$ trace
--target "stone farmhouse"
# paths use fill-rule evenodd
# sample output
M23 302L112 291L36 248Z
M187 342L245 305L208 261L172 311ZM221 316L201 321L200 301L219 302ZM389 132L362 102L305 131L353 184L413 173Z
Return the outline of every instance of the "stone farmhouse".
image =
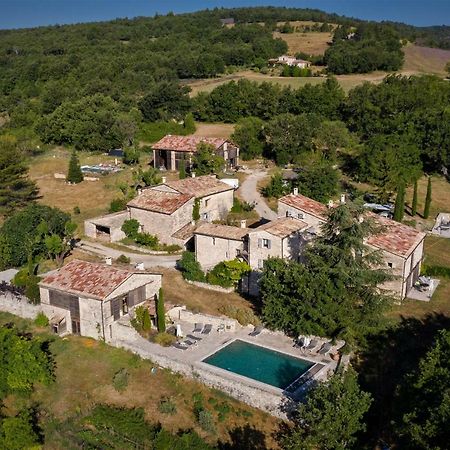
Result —
M413 228L389 219L371 213L371 217L383 229L380 233L368 238L367 244L373 248L381 251L384 262L393 272L395 279L385 284L384 288L390 290L401 298L405 298L419 277L421 264L423 257L423 247L425 234ZM320 226L326 221L327 207L316 201L302 195L296 191L279 199L278 206L278 216L283 217L295 217L307 223L316 234L320 234ZM340 199L345 202L345 197Z
M183 161L189 170L192 166L193 158L197 151L199 144L204 143L212 146L216 154L222 157L225 161L225 169L234 169L239 163L239 148L229 140L221 138L194 136L167 135L159 141L152 145L154 166L156 168L162 168L169 171L179 170Z
M185 247L193 239L193 211L196 198L199 203L200 220L208 222L225 219L233 204L234 188L212 176L199 176L176 181L170 181L140 191L137 197L130 201L127 205L127 211L91 219L85 221L85 234L90 237L103 239L113 242L123 239L126 235L120 230L125 220L132 219L138 220L142 227L142 231L157 236L162 243L179 245Z
M95 263L78 260L73 260L65 266L44 278L39 284L42 310L49 319L55 332L59 334L71 333L109 341L112 337L112 323L129 313L131 309L146 302L154 305L155 297L158 293L162 282L162 275L140 270L128 270L105 264Z
M312 65L309 61L298 59L294 57L286 55L282 55L277 58L271 59L269 60L269 64L275 65L279 64L283 65L287 65L291 67L297 67L301 69L308 68Z
M310 227L304 222L293 218L283 217L267 223L256 228L237 227L215 224L202 224L194 230L196 258L203 270L211 270L218 262L239 258L245 260L254 271L262 270L264 261L272 256L284 259L298 259L308 239L308 235L303 233Z

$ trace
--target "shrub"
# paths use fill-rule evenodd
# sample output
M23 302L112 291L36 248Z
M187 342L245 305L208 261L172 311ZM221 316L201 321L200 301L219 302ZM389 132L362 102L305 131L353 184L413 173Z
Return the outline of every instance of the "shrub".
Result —
M137 233L135 238L135 242L140 245L148 247L152 249L156 248L158 245L159 241L157 236L152 235L148 233Z
M125 234L128 238L135 239L139 231L140 227L140 223L135 219L128 219L130 220L125 220L123 224L122 225L121 229Z
M231 209L232 214L233 213L238 213L249 212L253 210L254 210L255 206L249 203L244 201L240 201L237 197L234 197L233 201L233 205Z
M76 205L73 209L73 214L75 215L79 215L81 212L80 208L77 206Z
M231 410L231 407L229 403L227 402L223 402L216 404L214 408L218 413L218 419L220 422L224 421Z
M230 304L225 304L220 307L219 310L221 313L229 317L237 320L241 325L246 326L250 324L257 326L261 323L260 319L256 316L252 310L248 308L240 308Z
M124 198L115 198L117 199L113 199L110 203L109 212L112 213L118 212L122 211L126 209L127 200Z
M29 275L28 269L21 269L15 276L12 282L12 284L22 289L24 294L28 299L30 303L36 304L40 304L40 292L38 284L41 279L39 276L33 274Z
M118 263L123 264L129 264L130 262L130 258L122 254L116 259L117 264Z
M251 270L250 266L245 262L236 259L231 261L223 261L217 264L207 275L207 282L211 284L218 285L224 287L231 287L236 286L243 276Z
M128 148L124 150L123 159L123 163L129 165L134 165L139 163L140 155L140 150L137 148L132 147L134 148Z
M47 317L43 312L39 312L34 322L36 326L43 328L48 326L49 322L48 318Z
M199 412L198 421L199 424L202 429L207 432L212 434L216 432L216 430L211 412L210 412L206 410L203 410Z
M71 157L69 164L68 173L66 179L67 182L72 183L78 183L82 182L84 178L81 169L80 165L79 160L75 151L73 151Z
M113 385L115 389L119 392L123 392L126 388L128 386L129 374L126 368L123 368L114 374L113 381Z
M184 278L191 281L198 281L202 282L205 281L205 276L198 261L196 261L194 252L184 251L181 259L178 263L178 267L181 271Z
M147 332L151 330L151 321L150 317L149 310L143 306L138 306L135 310L135 318L130 321L132 325L139 333L143 332Z
M200 392L196 392L192 395L193 405L193 411L196 418L198 421L201 412L204 410L203 397L202 393Z
M423 275L430 276L449 278L450 278L450 267L440 266L433 266L425 264L424 264L421 271Z
M175 336L165 332L161 333L155 334L152 340L157 344L158 344L164 347L168 347L173 344L176 340Z
M160 401L158 407L158 409L161 413L166 414L172 415L176 414L177 410L175 403L170 400L172 399L165 397L163 397Z

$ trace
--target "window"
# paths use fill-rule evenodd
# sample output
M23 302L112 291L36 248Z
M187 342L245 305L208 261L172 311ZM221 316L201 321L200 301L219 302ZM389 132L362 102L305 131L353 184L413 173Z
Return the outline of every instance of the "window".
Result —
M262 242L262 247L265 248L270 249L271 247L271 241L268 239L263 239Z
M208 213L203 213L202 215L202 219L206 221L208 220Z
M263 269L264 264L264 260L260 259L258 259L258 269Z
M122 314L127 314L128 312L128 305L127 298L125 297L123 298L122 299L122 303L121 307L122 311Z
M286 211L286 217L292 217L292 215L290 211Z
M215 245L216 245L216 238L214 237L212 237L212 244Z
M208 207L209 201L211 199L205 199L205 207Z
M393 267L393 263L392 262L388 262L388 267L392 268Z
M298 219L304 219L304 214L302 213L298 213Z

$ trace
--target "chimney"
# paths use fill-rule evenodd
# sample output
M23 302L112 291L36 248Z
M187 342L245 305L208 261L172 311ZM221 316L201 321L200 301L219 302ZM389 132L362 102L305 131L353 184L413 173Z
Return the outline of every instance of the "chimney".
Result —
M240 228L246 228L246 223L247 223L246 219L242 219L241 221L240 219Z
M142 271L145 270L144 264L143 262L139 262L135 264L135 269L138 270Z
M195 172L191 172L191 177L194 178L195 178L196 175Z
M105 257L105 261L106 265L110 265L111 267L112 263L112 257Z
M138 188L137 191L137 195L140 196L141 195L143 191L142 192L142 188Z
M296 186L293 190L293 195L298 195L298 189Z
M161 180L162 178L162 184L165 184L166 182L166 177L164 176L162 176Z
M341 204L345 204L346 202L346 194L344 193L342 193L340 197L340 202Z
M328 208L332 208L334 205L334 204L333 200L329 200L328 203Z

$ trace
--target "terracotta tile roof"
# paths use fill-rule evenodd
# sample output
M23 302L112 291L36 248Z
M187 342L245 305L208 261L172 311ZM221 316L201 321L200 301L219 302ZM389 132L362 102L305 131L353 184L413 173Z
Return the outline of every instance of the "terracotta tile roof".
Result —
M387 218L384 218L372 213L370 215L378 225L382 226L384 229L381 233L370 237L367 241L367 243L382 250L404 257L407 257L414 249L425 237L425 233L408 226Z
M146 189L139 195L128 203L127 206L165 214L172 214L190 200L193 196L188 194L175 192L167 192L154 189Z
M187 240L192 237L196 228L196 224L189 223L184 226L173 233L171 237L182 240Z
M198 136L193 136L167 135L159 141L152 145L153 150L171 150L179 152L188 152L195 153L197 150L197 146L201 143L205 143L213 146L216 150L222 146L228 140L221 138L206 137Z
M131 271L104 264L90 262L78 260L73 260L54 273L43 279L40 284L66 292L90 297L99 300L103 300L125 281L136 272Z
M305 212L325 221L326 219L326 215L327 207L321 203L312 199L307 197L300 194L295 195L293 194L289 194L279 199L279 202L281 202Z
M272 221L260 226L253 230L254 232L261 231L265 231L271 234L282 238L290 235L295 232L308 228L309 226L307 223L301 220L289 217L284 217Z
M213 176L198 176L200 177L188 178L176 181L170 181L166 183L166 185L182 194L198 197L202 197L234 189L233 187L219 180Z
M242 240L249 232L251 229L218 224L204 223L199 225L193 234L197 234L233 240Z

